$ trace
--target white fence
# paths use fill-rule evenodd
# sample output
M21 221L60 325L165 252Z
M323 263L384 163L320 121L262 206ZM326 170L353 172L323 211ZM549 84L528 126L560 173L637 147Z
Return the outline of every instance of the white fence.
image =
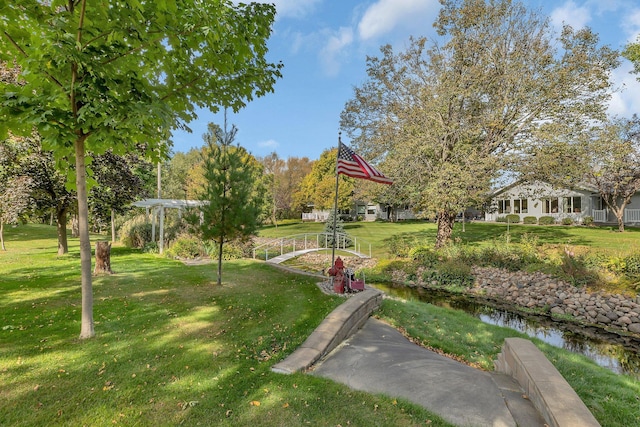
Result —
M313 212L311 213L302 213L302 220L305 221L309 221L324 222L328 219L329 213L321 212Z
M607 211L605 210L592 210L592 215L594 222L606 222L607 220Z
M624 214L624 222L627 223L640 223L640 209L625 209Z

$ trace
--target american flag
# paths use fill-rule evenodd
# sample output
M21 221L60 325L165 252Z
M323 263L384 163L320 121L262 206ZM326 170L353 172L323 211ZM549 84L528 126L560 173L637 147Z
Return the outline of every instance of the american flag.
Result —
M388 178L374 167L367 163L364 159L340 142L337 163L337 173L346 175L355 178L367 179L375 182L390 185L393 181Z

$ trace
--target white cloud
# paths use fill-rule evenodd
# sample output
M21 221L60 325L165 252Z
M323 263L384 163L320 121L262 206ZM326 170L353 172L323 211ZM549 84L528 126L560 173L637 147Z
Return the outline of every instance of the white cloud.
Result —
M413 27L420 24L424 27L430 27L431 22L430 18L434 12L438 11L440 7L439 3L434 0L379 0L366 10L358 25L358 31L360 39L365 40L373 39L389 33L399 26Z
M327 41L319 53L321 62L327 75L333 76L337 75L340 70L341 61L346 55L346 48L350 46L353 42L354 37L352 28L348 27L341 27L338 31L330 33Z
M567 24L576 29L580 29L586 26L592 19L590 9L586 6L578 6L575 1L569 0L563 5L557 8L555 8L551 14L551 21L553 26L559 29L562 28L563 24Z
M276 141L272 139L269 140L258 142L258 146L262 148L277 148L279 145L280 144Z
M625 13L621 23L621 27L622 27L627 36L626 43L639 41L640 33L640 8L632 9Z
M622 91L614 93L611 100L608 111L612 115L617 115L625 117L630 117L634 114L640 114L640 99L638 95L640 92L640 82L636 79L640 77L636 74L631 74L633 67L629 61L624 61L622 65L614 71L612 77L616 85L621 86Z

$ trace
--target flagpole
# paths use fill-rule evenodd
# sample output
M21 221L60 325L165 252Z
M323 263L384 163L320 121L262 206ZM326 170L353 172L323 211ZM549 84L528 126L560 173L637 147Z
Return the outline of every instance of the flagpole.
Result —
M336 177L335 192L334 207L333 230L332 251L332 255L331 266L333 266L335 261L336 238L337 216L338 194L339 183L338 164L340 152L341 144L342 146L341 139L341 132L339 132L339 136L338 141L339 141L337 157L336 158Z

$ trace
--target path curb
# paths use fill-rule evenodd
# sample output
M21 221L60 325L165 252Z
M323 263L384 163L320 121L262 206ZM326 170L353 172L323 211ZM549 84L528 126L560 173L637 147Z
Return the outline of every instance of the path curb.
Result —
M495 364L496 371L504 373L514 378L520 385L541 415L551 427L601 427L598 422L577 394L541 351L530 341L521 338L506 338L501 352Z
M383 293L377 289L368 288L363 291L349 298L342 304L331 312L306 340L303 344L284 360L271 367L273 372L288 374L306 370L321 358L331 352L335 347L362 327L373 311L381 305Z

